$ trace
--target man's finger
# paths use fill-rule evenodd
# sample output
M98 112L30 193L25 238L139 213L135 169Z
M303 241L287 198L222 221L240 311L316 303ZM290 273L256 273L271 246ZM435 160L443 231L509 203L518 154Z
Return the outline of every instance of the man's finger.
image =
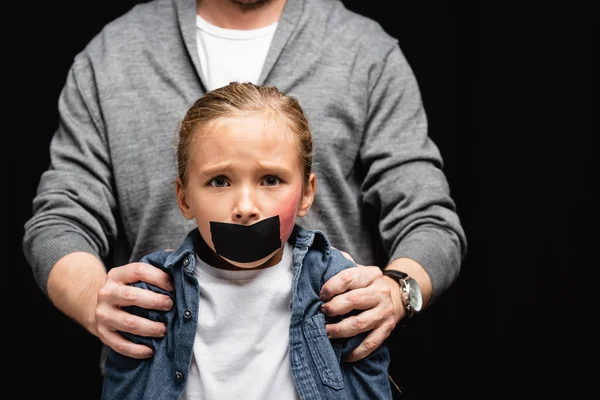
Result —
M380 295L370 287L352 290L334 297L330 301L323 304L321 310L325 315L330 317L339 315L343 315L355 309L360 310L365 310L377 306L380 302Z
M328 324L325 326L327 335L330 339L337 338L348 338L357 335L357 334L371 330L382 323L383 318L377 310L372 308L368 310L364 311L357 315L349 316L334 324Z
M320 293L320 299L323 301L329 301L332 297L347 291L347 290L361 288L368 286L376 279L382 276L381 268L374 266L360 268L356 267L345 269L341 271L329 279L323 286Z
M122 310L116 309L111 314L111 318L106 325L111 326L116 330L130 333L145 337L164 337L166 334L166 325L160 322L153 321L127 312Z
M110 279L126 284L142 281L159 287L165 290L170 291L175 290L168 274L158 268L146 263L135 262L119 267L112 268L109 272Z
M164 310L164 311L172 309L173 301L169 296L154 292L150 290L127 285L128 286L122 285L123 286L114 287L111 292L111 304L122 307L127 306L136 306L147 309Z
M105 331L102 335L103 342L117 352L128 357L139 359L150 358L153 354L153 350L145 345L137 344L125 339L124 337L117 332L111 331Z
M388 338L391 332L391 329L389 329L384 326L380 326L379 328L375 329L367 335L360 345L353 350L348 356L345 361L348 362L353 362L357 361L366 357L382 345L384 341Z

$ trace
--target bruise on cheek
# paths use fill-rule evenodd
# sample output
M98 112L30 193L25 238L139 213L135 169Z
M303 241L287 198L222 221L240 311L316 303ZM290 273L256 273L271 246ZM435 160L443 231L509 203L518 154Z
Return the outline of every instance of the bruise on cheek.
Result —
M296 215L298 210L298 206L299 198L298 191L293 191L288 198L284 199L281 203L280 207L276 210L276 214L278 214L280 219L280 237L282 244L286 242L289 238L293 229L296 219Z

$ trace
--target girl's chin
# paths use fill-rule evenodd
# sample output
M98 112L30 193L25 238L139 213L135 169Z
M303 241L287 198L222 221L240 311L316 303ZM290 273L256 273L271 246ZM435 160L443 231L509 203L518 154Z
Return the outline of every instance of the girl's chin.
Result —
M245 269L264 268L272 266L278 263L281 257L280 256L278 260L274 260L274 256L282 249L277 249L272 253L265 257L259 260L251 262L246 263L234 261L227 258L220 256L230 264L238 268Z

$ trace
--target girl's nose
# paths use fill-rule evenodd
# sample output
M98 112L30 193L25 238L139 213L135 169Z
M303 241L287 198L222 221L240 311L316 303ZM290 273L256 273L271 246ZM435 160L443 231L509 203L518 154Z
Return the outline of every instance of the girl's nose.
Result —
M252 191L248 189L241 189L238 200L234 209L232 212L232 221L242 224L250 224L257 221L260 216L254 200Z

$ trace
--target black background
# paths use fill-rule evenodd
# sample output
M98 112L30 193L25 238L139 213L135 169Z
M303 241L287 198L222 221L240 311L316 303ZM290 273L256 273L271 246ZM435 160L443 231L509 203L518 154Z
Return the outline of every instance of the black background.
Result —
M495 2L485 1L475 4L426 1L372 2L343 1L349 8L376 19L400 44L419 81L430 126L430 133L444 155L445 169L469 242L469 252L458 281L430 310L393 332L391 375L403 390L404 399L578 398L581 394L583 366L591 362L584 341L582 305L589 304L583 284L597 265L580 257L595 251L587 233L593 227L594 209L585 205L588 189L596 183L592 176L593 94L590 77L596 66L590 12L572 3L550 1ZM14 2L3 6L9 54L2 62L11 66L4 80L12 90L3 103L8 112L2 120L10 122L4 136L7 183L3 198L9 222L4 236L7 246L9 279L4 279L4 344L8 347L4 391L15 389L15 398L99 399L101 380L98 368L99 341L56 310L37 287L20 248L24 222L30 217L32 201L40 174L48 166L48 145L57 123L57 98L74 55L107 23L141 1L107 0L99 2L65 0L48 2Z

